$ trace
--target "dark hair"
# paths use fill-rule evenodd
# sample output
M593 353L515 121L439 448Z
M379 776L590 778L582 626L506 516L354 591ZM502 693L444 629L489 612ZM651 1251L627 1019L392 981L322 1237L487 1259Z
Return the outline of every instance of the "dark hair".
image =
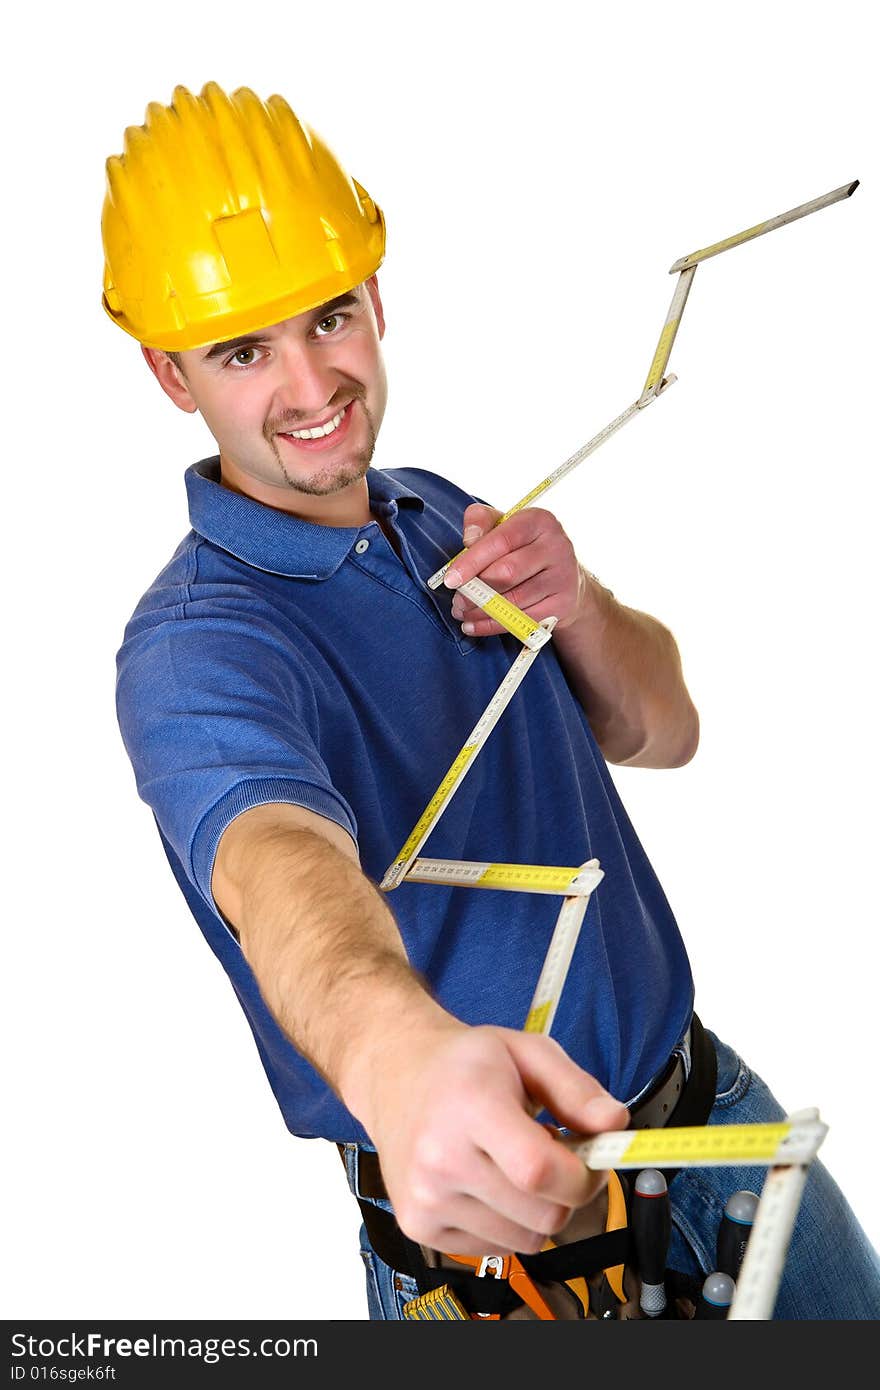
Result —
M182 365L179 353L166 351L167 358L172 361L177 368L182 371Z

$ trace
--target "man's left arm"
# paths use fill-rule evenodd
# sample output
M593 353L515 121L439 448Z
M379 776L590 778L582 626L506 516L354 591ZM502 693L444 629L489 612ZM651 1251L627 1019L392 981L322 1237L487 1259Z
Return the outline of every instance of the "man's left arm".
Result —
M501 511L474 502L464 512L463 530L467 551L446 577L447 586L454 589L476 575L538 622L552 614L559 618L553 634L554 649L574 692L582 706L604 757L613 763L656 768L682 766L694 756L699 738L699 719L684 682L678 649L672 634L653 617L622 605L579 563L572 544L554 514L539 508L524 509L497 526ZM468 634L478 638L504 632L503 628L459 593L453 601L453 613Z

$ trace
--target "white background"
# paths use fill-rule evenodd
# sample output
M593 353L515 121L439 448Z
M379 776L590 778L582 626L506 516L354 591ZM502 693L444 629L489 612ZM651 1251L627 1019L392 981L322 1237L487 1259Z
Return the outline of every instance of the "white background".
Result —
M48 7L7 17L5 274L4 545L7 567L5 958L8 1085L7 1317L364 1318L356 1208L332 1149L287 1135L238 1004L177 891L116 731L113 662L127 616L187 528L182 471L213 447L203 424L175 411L100 307L102 166L150 100L169 101L176 83L277 90L320 131L385 210L390 236L382 273L391 397L375 465L430 467L505 508L639 395L675 282L666 273L674 259L859 177L855 197L701 266L671 361L679 384L547 497L587 563L624 602L656 614L675 632L703 728L698 757L682 771L615 770L615 780L675 909L692 958L700 1016L753 1062L788 1108L817 1104L831 1128L823 1154L876 1242L880 1231L869 1131L876 1115L876 507L875 442L877 159L866 6L838 4L454 4L450 5L213 3Z

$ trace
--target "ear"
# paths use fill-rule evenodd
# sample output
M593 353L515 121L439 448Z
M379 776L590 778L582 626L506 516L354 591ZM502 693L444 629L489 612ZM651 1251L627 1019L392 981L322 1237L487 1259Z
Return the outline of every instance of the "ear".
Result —
M381 298L379 292L377 275L373 274L365 283L368 292L372 302L377 322L380 340L384 337L385 329L384 313Z
M195 413L198 407L189 390L185 377L164 351L141 345L141 350L144 358L163 390L180 409L188 413Z

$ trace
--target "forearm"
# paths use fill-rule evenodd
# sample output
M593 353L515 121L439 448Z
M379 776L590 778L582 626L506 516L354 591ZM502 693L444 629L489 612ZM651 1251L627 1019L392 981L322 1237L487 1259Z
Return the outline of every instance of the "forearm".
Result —
M696 750L699 733L698 716L684 682L678 649L672 634L653 617L623 606L581 566L582 596L580 617L554 634L553 645L575 695L583 707L604 756L609 761L647 767L673 767L685 764Z
M249 843L246 866L241 866L235 911L242 949L271 1011L282 1029L359 1118L363 1073L395 1040L448 1018L429 995L423 983L410 966L395 920L380 893L354 862L317 834L287 829L267 830Z
M238 930L241 944L270 1009L295 1046L314 1063L369 1134L379 1153L385 1184L402 1230L420 1243L470 1253L505 1250L537 1251L594 1193L600 1177L590 1173L531 1117L534 1104L544 1103L563 1125L585 1132L624 1125L628 1113L549 1038L492 1026L469 1027L437 1005L409 964L398 930L382 896L351 857L323 834L289 825L290 810L283 807L247 812L225 832L215 863L211 889L223 914Z

